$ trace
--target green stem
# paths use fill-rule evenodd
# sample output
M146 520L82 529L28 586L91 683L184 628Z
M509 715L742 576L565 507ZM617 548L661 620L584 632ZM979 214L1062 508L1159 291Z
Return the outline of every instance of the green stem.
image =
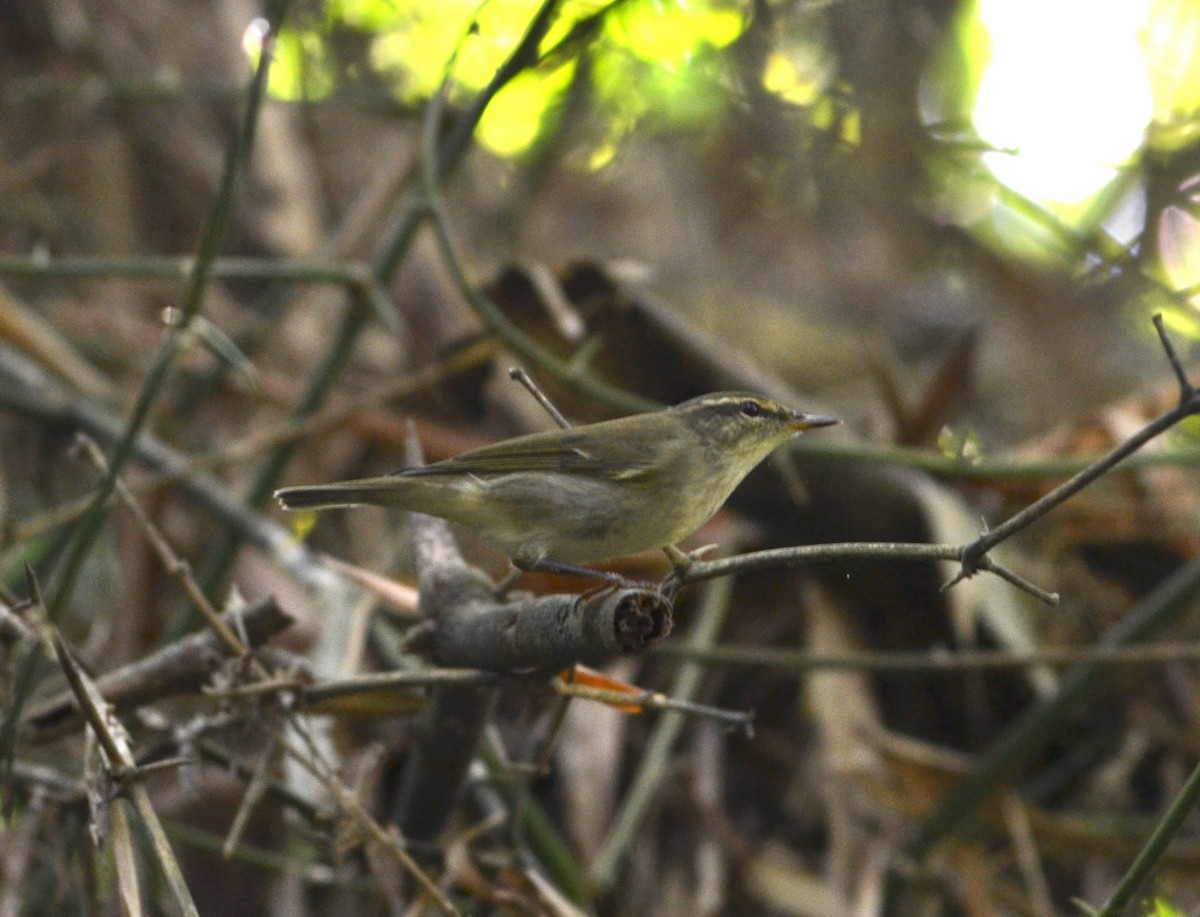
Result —
M1097 913L1096 917L1120 917L1149 877L1152 869L1165 853L1169 845L1195 807L1200 794L1200 763L1189 776L1184 786L1167 811L1103 908Z
M232 208L237 177L246 162L252 143L271 61L272 39L268 38L250 84L243 119L228 148L220 185L205 226L188 286L183 297L180 322L169 329L143 384L131 416L109 459L109 469L103 477L79 523L65 544L55 547L65 551L60 567L60 576L48 608L49 617L55 621L68 606L84 562L105 518L105 507L114 490L118 477L134 450L154 404L164 388L176 357L186 338L188 327L202 307L213 264L223 243ZM276 34L289 0L279 0L270 11L271 36Z

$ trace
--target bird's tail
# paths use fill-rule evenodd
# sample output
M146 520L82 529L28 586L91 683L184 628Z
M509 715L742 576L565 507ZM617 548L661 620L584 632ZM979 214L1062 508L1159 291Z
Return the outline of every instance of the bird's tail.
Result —
M289 487L276 491L274 495L285 510L311 509L316 510L364 505L401 505L396 478L373 478L324 484Z

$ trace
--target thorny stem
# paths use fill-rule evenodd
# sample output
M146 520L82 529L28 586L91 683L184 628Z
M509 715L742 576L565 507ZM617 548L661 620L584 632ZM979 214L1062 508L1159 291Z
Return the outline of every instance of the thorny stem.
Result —
M677 586L744 571L852 556L894 557L898 558L956 560L960 566L959 572L944 585L943 590L979 572L993 573L1020 589L1049 604L1058 605L1058 594L1042 589L987 556L992 549L1039 519L1109 471L1149 442L1190 416L1200 414L1200 391L1188 380L1182 364L1166 332L1161 314L1155 314L1153 321L1168 360L1179 383L1180 395L1177 405L1151 421L1123 443L999 525L986 531L974 540L960 546L909 544L833 544L796 547L756 552L709 562L694 562L685 570L676 572L668 581Z
M1040 518L1110 470L1147 443L1188 417L1200 412L1200 396L1188 379L1181 362L1166 332L1161 314L1155 314L1153 321L1168 360L1180 385L1180 395L1178 404L1155 419L1110 452L1004 522L961 548L959 558L962 568L949 585L987 568L983 565L988 551Z

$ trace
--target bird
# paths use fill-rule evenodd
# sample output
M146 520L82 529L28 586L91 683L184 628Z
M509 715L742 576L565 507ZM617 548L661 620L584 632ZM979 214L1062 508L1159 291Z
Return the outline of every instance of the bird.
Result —
M321 484L285 487L274 494L286 510L318 510L363 505L389 506L440 517L476 533L507 555L520 570L595 573L580 566L655 548L668 549L697 530L717 512L744 477L781 444L802 432L839 423L837 418L795 411L769 398L749 392L730 391L707 394L658 411L510 438L429 465L409 468L384 476Z

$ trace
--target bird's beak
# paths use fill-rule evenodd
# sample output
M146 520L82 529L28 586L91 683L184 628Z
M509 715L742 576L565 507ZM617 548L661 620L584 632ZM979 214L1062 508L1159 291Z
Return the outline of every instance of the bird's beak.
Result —
M800 432L816 428L841 424L840 419L832 417L819 415L797 413L790 425L794 431Z

